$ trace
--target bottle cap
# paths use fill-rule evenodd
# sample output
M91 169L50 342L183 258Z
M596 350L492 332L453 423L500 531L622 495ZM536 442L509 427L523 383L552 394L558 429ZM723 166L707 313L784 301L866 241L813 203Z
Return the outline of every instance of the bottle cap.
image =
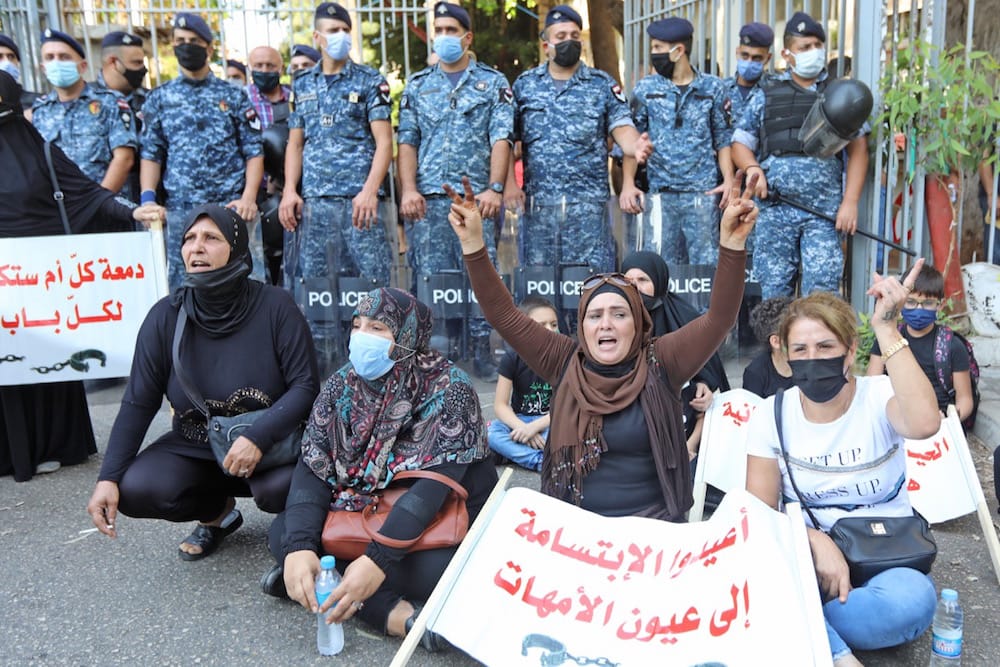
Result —
M327 570L335 568L336 562L335 557L327 555L322 557L320 561L321 568Z
M946 588L941 590L941 599L949 601L954 601L958 600L958 594L956 590Z

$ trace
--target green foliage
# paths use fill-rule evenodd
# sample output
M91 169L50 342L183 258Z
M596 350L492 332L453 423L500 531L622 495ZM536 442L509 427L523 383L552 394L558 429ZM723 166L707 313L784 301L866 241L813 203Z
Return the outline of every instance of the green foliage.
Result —
M996 152L988 150L995 139L995 129L1000 121L1000 102L997 98L997 87L1000 80L1000 66L992 55L984 51L972 51L967 64L964 45L958 45L944 51L925 41L913 40L907 48L900 49L894 62L889 65L881 82L884 111L877 121L886 125L892 133L901 132L917 144L917 164L923 164L929 173L948 174L954 169L973 170L988 151L990 162L996 161Z

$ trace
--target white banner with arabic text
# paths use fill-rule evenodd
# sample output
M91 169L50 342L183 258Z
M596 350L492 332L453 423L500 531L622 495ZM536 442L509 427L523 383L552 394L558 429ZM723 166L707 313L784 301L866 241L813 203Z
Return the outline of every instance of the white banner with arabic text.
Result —
M162 235L151 232L118 233L0 239L0 385L25 384L118 377L129 375L137 332L148 311L163 293L162 267L156 259L155 244L162 243Z

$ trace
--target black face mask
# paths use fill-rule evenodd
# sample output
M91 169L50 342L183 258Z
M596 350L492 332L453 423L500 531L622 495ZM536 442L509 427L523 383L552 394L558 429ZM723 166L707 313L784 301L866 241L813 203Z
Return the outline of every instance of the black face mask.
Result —
M280 72L266 72L253 70L252 75L253 82L262 92L271 92L279 85L280 77Z
M174 46L174 53L180 67L192 72L196 72L200 70L205 66L208 56L206 47L191 43L185 43Z
M788 360L792 371L792 381L809 400L818 403L823 403L833 399L847 382L844 372L844 363L846 359L846 354L834 358L822 359Z
M641 298L646 309L646 310L650 312L658 308L662 307L662 298L648 295L640 293Z
M148 70L145 66L143 66L137 69L131 69L125 68L123 63L123 71L120 72L128 84L130 88L134 90L140 88Z
M554 45L554 49L553 62L562 67L571 67L577 64L580 59L582 47L582 43L577 40L566 40Z
M669 53L660 53L656 54L651 54L651 62L656 72L667 79L671 79L675 68L675 63L672 61Z

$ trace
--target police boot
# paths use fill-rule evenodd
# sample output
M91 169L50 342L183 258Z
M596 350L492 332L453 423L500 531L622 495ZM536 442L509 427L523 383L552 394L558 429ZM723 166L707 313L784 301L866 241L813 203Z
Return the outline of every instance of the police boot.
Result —
M473 366L474 374L480 379L489 382L495 382L498 376L496 364L494 360L493 353L490 342L490 337L488 336L477 337L474 341L474 361Z

